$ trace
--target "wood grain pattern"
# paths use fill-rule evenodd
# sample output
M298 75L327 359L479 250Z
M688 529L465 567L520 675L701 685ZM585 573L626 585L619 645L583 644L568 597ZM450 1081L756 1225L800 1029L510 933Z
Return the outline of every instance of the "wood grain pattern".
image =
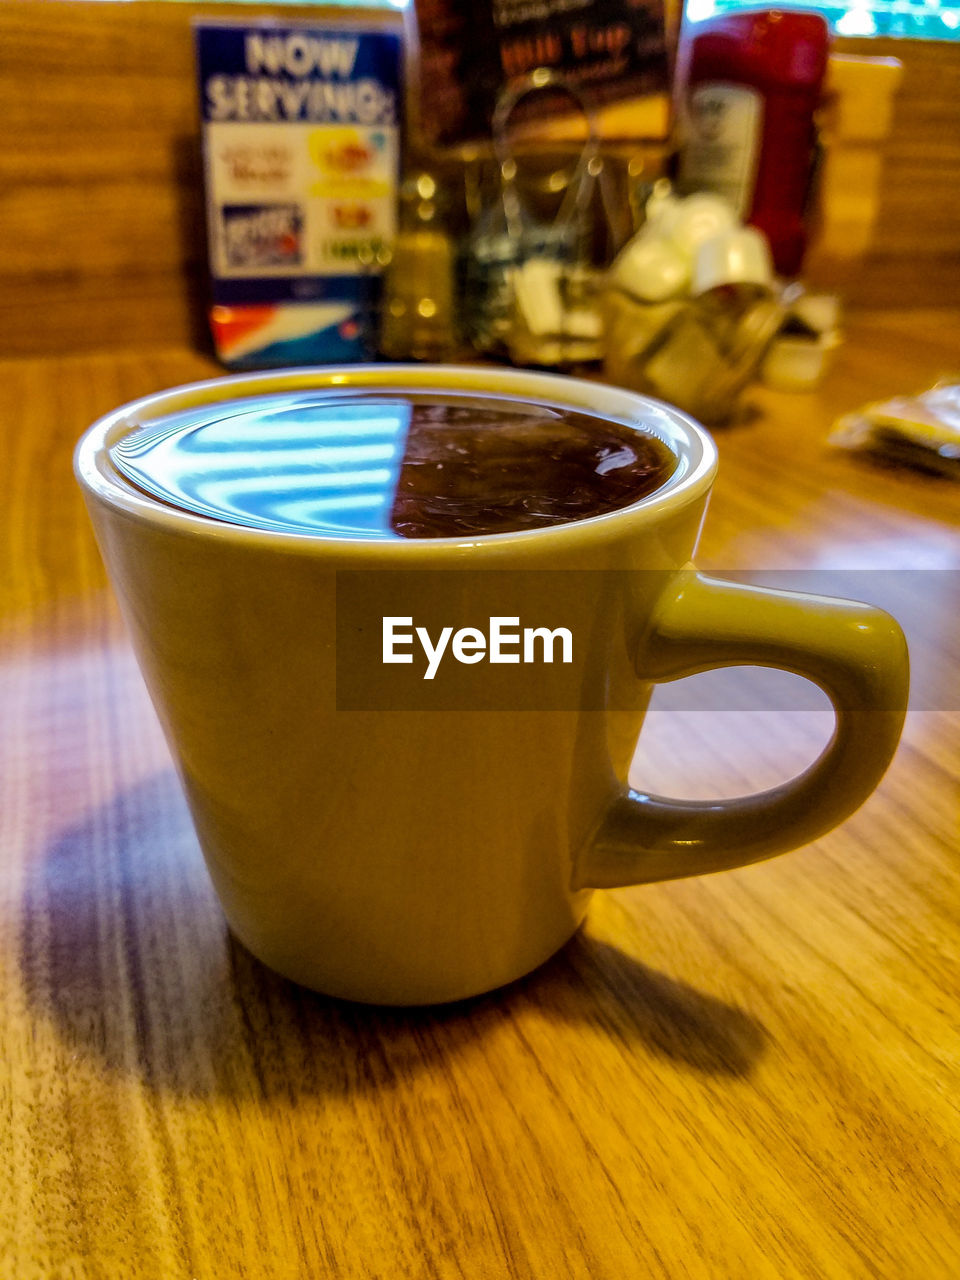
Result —
M960 51L955 42L862 39L842 43L843 51L898 58L904 65L904 77L897 94L891 133L886 148L886 176L877 237L885 253L894 254L917 254L934 257L949 255L960 256L960 218L956 206L960 172Z
M840 830L787 858L731 874L597 895L584 931L542 970L502 992L446 1009L404 1012L360 1008L315 996L272 975L227 936L158 728L117 617L69 467L73 441L93 416L136 394L216 372L202 357L174 349L150 354L5 361L0 369L3 573L0 577L0 1063L0 1275L18 1280L171 1280L243 1278L618 1280L954 1278L960 1269L960 1163L957 850L960 713L955 705L912 712L898 758L876 796ZM823 447L831 415L874 396L922 384L953 356L946 314L864 317L822 391L804 397L757 393L760 417L721 436L721 472L699 559L710 568L882 567L960 569L957 489L912 474L878 471ZM653 710L634 766L637 780L674 792L750 790L803 763L825 730L817 712L671 710ZM914 664L951 650L955 622L925 610L915 639Z
M851 263L819 261L815 253L810 264L820 283L842 289L849 301L865 307L892 307L954 305L960 289L960 46L956 42L861 38L834 41L834 46L840 53L897 58L903 63L904 77L896 96L891 134L884 144L879 208L872 249L864 259Z

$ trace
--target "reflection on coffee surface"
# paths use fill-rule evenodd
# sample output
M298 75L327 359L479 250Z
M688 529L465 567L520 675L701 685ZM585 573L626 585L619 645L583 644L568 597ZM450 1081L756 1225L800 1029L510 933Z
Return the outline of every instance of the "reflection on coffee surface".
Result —
M308 391L250 398L178 413L130 432L109 451L118 470L141 489L176 507L227 522L261 528L353 538L401 538L474 537L577 521L628 506L659 488L675 470L677 460L659 438L641 428L584 413L495 396L437 393L345 395Z

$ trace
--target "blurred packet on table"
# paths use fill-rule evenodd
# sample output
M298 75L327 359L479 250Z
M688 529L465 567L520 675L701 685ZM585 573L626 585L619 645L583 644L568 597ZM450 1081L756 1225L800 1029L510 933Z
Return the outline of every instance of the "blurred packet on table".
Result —
M885 402L873 404L837 420L828 441L837 447L867 453L882 460L910 465L934 473L960 479L960 378L953 377L939 382L933 387L915 396L895 397Z
M218 357L233 368L354 361L370 356L369 328L381 266L395 237L402 91L400 36L371 24L296 23L262 20L198 22L194 27L203 133L209 262L212 286L211 326Z

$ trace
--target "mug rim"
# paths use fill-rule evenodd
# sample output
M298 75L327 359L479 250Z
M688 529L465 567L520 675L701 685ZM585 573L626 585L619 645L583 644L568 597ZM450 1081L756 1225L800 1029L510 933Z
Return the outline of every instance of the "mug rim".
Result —
M481 365L372 364L303 367L229 375L182 384L128 402L95 421L81 436L74 453L74 472L81 486L104 503L132 518L176 532L233 541L250 546L319 554L332 550L360 558L391 552L406 559L470 549L471 555L528 548L543 551L545 541L559 550L648 527L709 491L717 469L717 448L711 436L692 418L662 401L607 383L552 373ZM501 394L633 423L659 438L677 458L678 466L659 488L625 507L564 523L498 533L416 539L376 537L358 538L321 531L266 529L201 515L162 501L135 487L115 466L108 451L125 435L171 413L264 394L298 390L414 393L418 391Z

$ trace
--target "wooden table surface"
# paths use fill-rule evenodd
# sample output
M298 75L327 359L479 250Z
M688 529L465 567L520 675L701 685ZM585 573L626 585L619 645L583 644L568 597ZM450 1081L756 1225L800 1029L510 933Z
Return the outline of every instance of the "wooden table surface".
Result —
M822 391L803 396L756 392L759 418L720 435L721 469L699 559L709 569L849 569L904 597L915 670L941 672L909 716L902 748L877 794L839 830L801 851L740 872L596 895L586 927L551 963L507 990L454 1007L408 1012L361 1008L311 994L272 975L227 935L167 753L120 624L69 467L73 441L94 416L140 393L217 372L204 357L181 351L3 362L0 383L2 470L0 830L0 1111L7 1150L0 1161L0 1276L5 1280L256 1278L608 1280L845 1277L922 1280L960 1276L960 1036L958 1015L960 695L955 691L956 611L941 605L960 569L960 488L946 481L872 467L823 445L833 414L957 368L960 316L941 312L862 315ZM755 789L801 767L827 731L819 710L690 706L655 701L635 764L636 780L676 794L728 794Z

